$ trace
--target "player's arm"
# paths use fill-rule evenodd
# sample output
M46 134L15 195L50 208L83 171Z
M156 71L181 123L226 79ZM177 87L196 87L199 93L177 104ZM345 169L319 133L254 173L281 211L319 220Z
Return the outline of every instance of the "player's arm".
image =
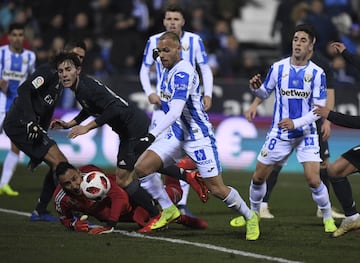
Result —
M173 82L175 91L171 100L171 104L169 108L169 111L165 114L160 123L149 132L155 137L156 137L166 129L172 125L181 115L183 111L188 95L188 86L191 85L189 75L189 73L185 72L178 72L173 75L174 80Z
M249 107L248 110L245 111L245 118L250 122L252 122L255 117L257 112L257 107L264 101L258 97L255 97L255 98Z
M201 63L203 64L199 64L200 71L201 71L204 89L204 93L203 102L205 111L207 111L211 108L212 104L212 100L213 82L213 75L210 66L207 64Z
M272 66L267 75L263 83L260 76L262 75L258 74L254 75L249 81L249 87L252 92L255 96L261 98L259 99L264 100L268 98L271 94L276 86L276 79L274 71L274 66Z
M4 93L5 94L7 93L8 87L8 81L4 80L5 79L0 79L0 91Z
M314 105L318 108L314 109L314 113L322 117L327 119L332 122L332 123L343 127L356 129L360 129L360 116L345 115L345 114L339 112L335 112L326 107L319 105Z
M144 51L143 60L140 70L139 74L140 82L145 93L150 103L160 105L161 103L160 97L157 95L155 90L151 87L150 72L151 67L157 60L159 55L154 45L153 45L151 40L148 40Z
M205 46L201 38L199 36L198 41L194 41L194 46L196 61L200 69L202 77L202 80L204 88L204 93L203 102L205 111L207 111L211 108L212 104L213 82L213 74L210 67L208 63L208 56L206 52Z
M127 193L123 189L118 186L116 182L108 176L111 186L110 190L107 194L107 198L110 198L111 202L110 214L109 215L104 226L101 226L91 229L88 234L102 234L111 233L122 215L131 212L131 207Z
M170 110L166 113L162 119L155 128L154 128L149 132L155 137L156 137L166 129L172 125L181 115L184 107L185 105L185 100L179 99L175 99L171 101L171 106Z
M51 121L50 126L51 129L68 129L73 127L79 124L91 116L85 110L81 110L76 117L72 120L68 122L64 121L60 119L55 119Z
M312 109L304 115L298 118L294 119L285 118L278 123L278 126L283 129L286 130L296 129L304 126L309 125L319 119L320 117L319 115L315 113L314 109ZM317 75L314 81L315 88L314 89L312 93L313 97L312 101L312 105L316 105L324 106L326 105L326 99L327 95L326 88L326 76L324 72L320 73L322 74Z
M7 93L8 87L8 81L2 78L0 78L0 91L4 93L5 94ZM0 64L0 72L4 71L3 70L3 67L1 62ZM2 57L0 52L0 61L2 61L3 57L3 55Z
M88 231L88 227L87 216L85 215L79 218L75 218L73 215L73 202L69 199L72 199L66 194L64 194L63 190L62 190L60 185L58 185L54 193L54 202L56 211L59 213L60 222L65 228L78 232L86 232Z
M346 61L347 62L355 67L359 70L360 70L360 56L351 53L347 50L345 45L343 43L339 42L334 42L332 43L331 43L330 47L334 48L336 52L342 55Z
M36 121L36 114L35 114L32 102L32 93L37 90L46 89L52 79L54 73L52 72L50 68L44 66L35 71L29 78L18 87L18 104L22 107L25 117L24 121Z
M330 138L331 132L331 122L325 118L324 117L321 129L322 135L324 140L328 140ZM334 89L330 88L332 89L327 89L327 96L326 103L326 107L330 109L333 109L335 104L335 94Z
M72 128L69 132L68 134L68 138L72 138L72 139L76 138L76 137L87 133L91 130L97 128L98 126L95 120L91 121L88 124L84 125L77 125Z
M283 129L284 130L290 130L299 128L304 126L309 125L314 122L320 118L314 111L315 110L311 110L300 118L294 119L285 118L280 121L279 120L278 127ZM325 105L325 100L321 101L317 101L317 105Z

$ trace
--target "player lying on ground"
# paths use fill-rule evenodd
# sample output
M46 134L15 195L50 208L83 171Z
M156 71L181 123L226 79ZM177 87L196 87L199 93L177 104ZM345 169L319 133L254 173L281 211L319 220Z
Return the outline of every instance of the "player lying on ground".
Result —
M59 184L54 194L54 199L55 207L61 216L59 221L67 228L79 232L88 232L91 234L98 234L111 233L116 225L118 221L133 222L137 223L142 227L137 232L149 232L144 229L150 219L149 213L142 207L133 205L129 200L128 194L120 187L116 183L115 175L106 174L99 168L92 165L88 165L77 169L72 165L67 162L61 162L56 169L56 175L59 181ZM166 190L172 200L176 203L181 199L182 193L179 181L170 177L166 179ZM202 219L181 215L176 222L185 226L196 229L203 229L207 227L207 222ZM101 222L104 222L104 226L96 226L89 230L89 224L86 217L80 215L87 215L92 216ZM92 183L91 181L101 180L105 183L100 184ZM97 188L101 190L98 192L92 190ZM82 181L84 177L87 181ZM95 177L102 177L100 179Z

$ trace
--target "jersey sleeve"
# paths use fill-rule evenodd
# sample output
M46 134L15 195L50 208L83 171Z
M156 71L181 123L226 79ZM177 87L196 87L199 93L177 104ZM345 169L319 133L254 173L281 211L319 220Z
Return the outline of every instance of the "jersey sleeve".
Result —
M151 67L154 63L155 62L152 55L154 47L155 49L156 47L155 38L149 38L146 44L144 51L142 63L140 70L139 76L142 87L146 95L149 96L150 94L155 92L151 85L150 76L150 69Z
M46 89L48 85L54 77L54 71L51 70L50 66L42 66L37 69L33 74L31 74L27 80L19 86L18 91L18 103L24 110L25 120L28 121L32 120L36 120L36 115L32 103L32 93L36 92L42 89Z
M63 188L59 185L58 185L54 193L54 202L55 208L58 213L60 217L60 221L67 229L71 229L71 223L73 219L72 209L71 205L70 198L62 189Z
M338 112L330 111L330 112L327 118L330 121L334 124L339 126L356 129L360 129L360 116L356 116L346 115Z
M274 67L275 69L274 65L273 65L268 72L263 84L257 89L255 89L250 86L250 89L254 95L258 97L263 100L268 98L274 90L276 86L276 81Z

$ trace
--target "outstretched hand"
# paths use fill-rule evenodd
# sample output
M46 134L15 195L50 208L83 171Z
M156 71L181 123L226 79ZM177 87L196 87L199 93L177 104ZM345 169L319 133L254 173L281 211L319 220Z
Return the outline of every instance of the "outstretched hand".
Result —
M68 138L74 139L75 138L80 135L86 134L89 131L87 127L86 126L78 125L72 128L68 134Z
M88 220L88 216L87 215L83 215L79 218L81 219L77 218L73 221L72 220L71 227L72 227L74 231L79 232L88 232L89 228L87 218Z
M59 119L55 119L51 121L50 125L50 129L65 129L69 128L67 122L64 121Z
M332 48L335 54L341 54L346 48L346 47L343 43L339 42L334 42L330 44L330 48Z
M324 118L327 118L330 112L331 111L327 108L323 106L316 104L315 103L315 107L313 111L314 113L315 114Z

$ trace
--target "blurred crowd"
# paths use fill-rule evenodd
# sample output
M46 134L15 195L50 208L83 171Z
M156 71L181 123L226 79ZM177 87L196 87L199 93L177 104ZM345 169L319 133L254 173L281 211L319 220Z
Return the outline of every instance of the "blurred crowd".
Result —
M26 24L26 47L34 51L37 56L37 65L46 62L55 53L62 49L68 40L85 40L88 50L84 63L84 71L100 79L105 79L114 74L121 75L138 75L139 70L146 41L150 35L164 31L162 21L164 8L169 4L180 4L187 13L185 29L200 35L205 43L209 57L209 61L215 77L222 78L247 78L258 72L261 72L269 66L259 62L258 58L252 53L246 52L247 45L239 42L233 33L232 23L233 19L241 19L241 8L247 5L254 5L261 8L261 0L120 0L66 0L60 1L38 0L2 0L0 7L0 44L6 44L6 34L8 25L14 21ZM323 53L332 63L336 71L336 77L341 82L352 84L360 79L359 75L346 65L341 56L328 53L327 46L329 42L336 40L344 42L351 52L360 54L360 3L356 0L272 0L278 7L274 20L273 31L268 33L274 35L279 31L281 38L281 43L277 48L281 56L288 55L291 50L291 42L292 30L296 24L306 22L315 24L318 35L316 46L317 50Z
M360 2L356 0L282 0L278 6L277 13L274 19L273 34L278 30L281 37L281 55L285 56L291 53L291 33L294 27L298 24L305 23L309 23L313 25L317 33L317 37L315 45L315 50L320 53L329 60L329 63L333 66L335 75L335 80L342 86L349 84L350 85L360 81L360 74L353 68L346 64L342 56L338 54L334 54L329 44L334 41L338 41L343 42L351 53L360 55Z

